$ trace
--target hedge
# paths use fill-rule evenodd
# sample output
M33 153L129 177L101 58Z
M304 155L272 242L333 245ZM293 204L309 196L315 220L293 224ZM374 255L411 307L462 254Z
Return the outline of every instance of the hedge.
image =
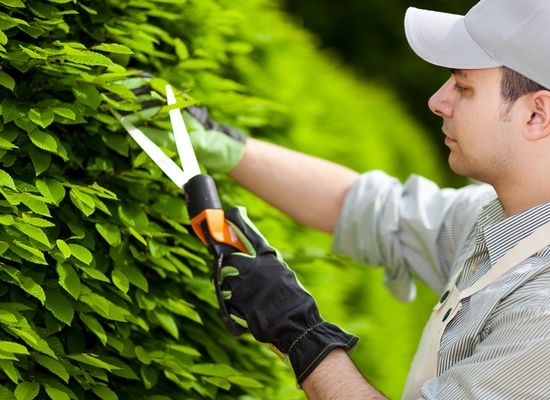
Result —
M367 112L369 101L378 102L386 119L396 122L402 140L389 140L383 131L370 144L378 153L398 155L406 166L422 160L419 154L404 152L403 143L425 143L420 133L382 89L363 86L318 52L312 39L285 19L275 2L262 0L108 0L74 1L0 0L0 225L0 398L105 399L300 398L304 395L293 385L291 373L265 348L246 335L237 340L224 332L209 277L209 254L191 232L181 193L123 132L110 110L133 112L139 108L138 98L120 81L140 70L157 75L154 85L160 88L167 80L180 90L180 105L205 103L219 121L231 123L250 134L306 145L305 132L328 133L337 127L319 119L326 110L345 117L345 131L356 132L381 117ZM308 239L318 237L285 220L258 200L239 192L226 177L216 176L224 204L246 203L254 217L285 247L289 235L299 232L305 236L285 250L298 269L313 258L305 249L327 259L323 237L312 246ZM152 129L167 126L162 114L146 122ZM337 101L322 105L324 94L340 93ZM159 138L170 155L176 153L165 135ZM313 71L326 75L326 82L316 86ZM308 56L294 64L289 64L300 52ZM428 171L435 171L435 163L428 163ZM351 103L364 104L350 109Z

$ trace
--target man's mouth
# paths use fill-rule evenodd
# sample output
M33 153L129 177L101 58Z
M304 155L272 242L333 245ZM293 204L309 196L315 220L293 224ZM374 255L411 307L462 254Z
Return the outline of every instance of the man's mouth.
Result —
M448 146L452 145L453 144L458 142L447 135L445 135L445 139L444 143Z
M456 139L455 141L448 133L448 129L447 131L445 124L443 124L442 129L442 131L445 136L445 141L444 141L447 146L452 145L450 144L456 143Z

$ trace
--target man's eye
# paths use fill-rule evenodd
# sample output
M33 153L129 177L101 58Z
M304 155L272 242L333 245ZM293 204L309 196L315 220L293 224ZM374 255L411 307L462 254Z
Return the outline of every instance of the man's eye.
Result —
M468 89L456 83L455 83L454 87L456 91L460 94L461 94L468 90Z

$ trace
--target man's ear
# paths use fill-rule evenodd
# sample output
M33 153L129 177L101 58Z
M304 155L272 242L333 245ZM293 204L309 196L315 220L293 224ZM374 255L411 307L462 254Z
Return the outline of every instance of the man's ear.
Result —
M526 138L532 141L541 139L550 135L550 91L545 90L541 90L531 94L526 98L527 102L526 106L529 108L530 116L526 126Z

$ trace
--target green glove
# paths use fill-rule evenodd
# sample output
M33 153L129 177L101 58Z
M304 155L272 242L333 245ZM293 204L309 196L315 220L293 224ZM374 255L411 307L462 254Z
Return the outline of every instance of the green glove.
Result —
M241 160L244 154L246 142L246 138L242 133L235 129L215 122L209 118L207 110L204 108L193 106L185 108L187 112L184 117L190 134L191 141L197 157L200 163L205 166L208 171L213 172L227 173L233 170Z

